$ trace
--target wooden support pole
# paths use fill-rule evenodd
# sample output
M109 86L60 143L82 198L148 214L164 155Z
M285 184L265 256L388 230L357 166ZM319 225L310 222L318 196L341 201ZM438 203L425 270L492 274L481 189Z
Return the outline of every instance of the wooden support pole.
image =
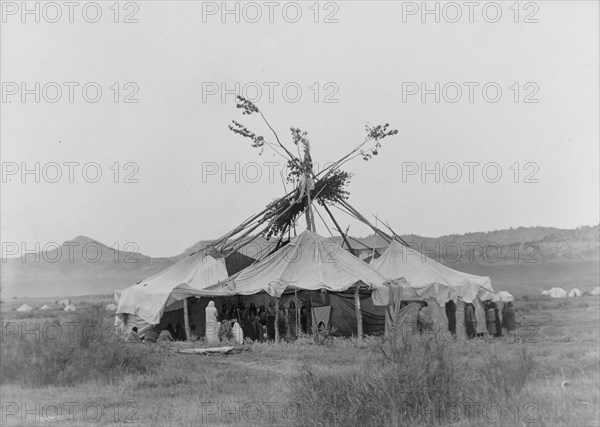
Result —
M279 333L279 314L280 298L275 298L275 311L276 309L275 318L275 326L274 324L275 330L275 342L278 343L280 338Z
M184 323L186 337L186 341L190 341L191 339L191 332L189 323L188 308L188 299L184 297L183 302Z
M341 235L344 241L348 248L348 251L353 255L357 256L357 254L351 246L347 238L347 237L337 222L335 218L325 203L323 203L323 206L329 215L338 231Z
M357 336L359 340L362 340L363 336L363 330L362 315L360 302L360 298L359 289L360 287L357 283L355 291L355 306L357 325Z

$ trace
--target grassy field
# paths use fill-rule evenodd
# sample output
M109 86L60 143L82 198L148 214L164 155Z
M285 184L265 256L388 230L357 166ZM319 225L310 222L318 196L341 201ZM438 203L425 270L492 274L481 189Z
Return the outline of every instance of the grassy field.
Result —
M171 425L442 425L473 426L486 424L519 426L600 425L600 328L600 310L598 297L563 299L519 299L514 303L520 328L515 336L496 339L479 339L452 343L416 337L393 351L382 338L370 337L361 342L351 339L335 339L325 345L317 345L311 337L303 337L293 343L266 343L239 347L239 353L223 356L203 356L178 353L178 349L189 345L127 344L114 341L112 331L113 315L102 310L109 297L80 297L76 314L57 310L22 314L9 310L25 300L12 300L2 304L2 343L0 350L2 425L114 425L118 424Z

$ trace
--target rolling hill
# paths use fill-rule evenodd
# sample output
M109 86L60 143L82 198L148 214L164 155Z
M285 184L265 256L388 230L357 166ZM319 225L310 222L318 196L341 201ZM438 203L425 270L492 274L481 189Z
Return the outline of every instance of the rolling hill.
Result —
M403 237L413 248L455 269L475 274L490 276L496 289L504 289L519 295L527 294L534 295L540 290L556 286L567 288L576 287L586 289L598 286L600 274L599 226L567 230L545 227L521 227L507 230L444 236L433 238L409 235ZM212 240L201 240L181 253L169 258L153 258L139 253L116 250L88 237L80 236L63 243L60 247L39 254L29 254L23 258L13 258L3 259L1 265L1 290L3 299L19 296L70 296L111 293L115 289L123 288L161 271L191 253L206 247ZM240 252L252 257L273 243L259 237L254 243ZM386 244L374 235L361 238L353 238L352 246L362 247L360 242L368 245L383 248Z

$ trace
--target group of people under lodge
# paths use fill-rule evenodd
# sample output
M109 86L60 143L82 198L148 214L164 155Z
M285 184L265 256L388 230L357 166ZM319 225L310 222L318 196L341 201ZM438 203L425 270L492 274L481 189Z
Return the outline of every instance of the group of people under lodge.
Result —
M311 317L305 304L298 310L293 299L284 304L280 304L278 317L276 313L276 304L271 300L268 305L257 306L252 302L248 307L242 302L235 304L225 300L218 311L213 300L209 302L205 310L205 336L208 343L216 343L223 340L233 339L241 345L245 340L258 341L274 340L277 327L280 339L291 340L296 338L299 332L311 334ZM505 302L501 311L496 302L488 301L483 303L487 332L491 337L503 337L503 330L508 334L516 329L515 314L512 302ZM169 324L163 327L156 326L146 331L143 339L147 342L168 342L189 340L181 323ZM433 330L435 321L434 308L424 301L402 301L400 309L412 303L418 304L418 312L416 318L417 331L422 334L426 331ZM474 303L464 303L464 323L458 332L470 339L477 337L477 321ZM454 301L448 301L445 305L445 312L448 330L453 336L457 335L457 305ZM125 336L125 342L140 342L137 327L133 327ZM199 341L201 334L195 324L191 324L189 341Z

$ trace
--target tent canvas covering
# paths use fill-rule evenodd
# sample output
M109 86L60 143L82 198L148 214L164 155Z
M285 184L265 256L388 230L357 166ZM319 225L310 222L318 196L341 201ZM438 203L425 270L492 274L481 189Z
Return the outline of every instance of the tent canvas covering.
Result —
M200 251L184 258L170 267L147 279L126 289L114 292L114 297L117 304L116 314L121 316L128 314L135 316L143 323L154 325L158 324L162 315L167 307L190 296L198 296L201 290L224 279L228 276L224 258L215 258L204 251Z
M381 274L391 280L403 277L411 287L435 296L441 306L451 299L455 301L460 297L464 302L471 303L477 298L481 300L488 300L493 299L495 295L489 277L479 276L457 271L443 265L410 248L405 247L396 241L392 241L386 251L379 258L371 260L370 265Z
M376 292L386 289L383 285L386 279L367 264L340 247L337 243L330 241L307 229L297 236L288 244L269 256L247 268L235 277L216 287L210 288L215 294L228 295L250 295L262 292L266 292L273 297L279 297L287 290L292 290L342 292L360 282Z
M395 286L400 286L395 297L405 301L418 300L427 302L431 309L434 323L442 331L446 330L448 323L445 312L446 303L453 300L456 304L456 313L457 329L463 328L464 322L464 303L470 303L474 305L477 323L476 330L478 334L487 332L484 309L481 301L491 300L496 296L493 290L490 278L456 271L441 264L412 249L402 245L396 241L392 241L386 251L379 258L371 260L370 265L389 279L390 293ZM407 315L413 311L401 311Z

